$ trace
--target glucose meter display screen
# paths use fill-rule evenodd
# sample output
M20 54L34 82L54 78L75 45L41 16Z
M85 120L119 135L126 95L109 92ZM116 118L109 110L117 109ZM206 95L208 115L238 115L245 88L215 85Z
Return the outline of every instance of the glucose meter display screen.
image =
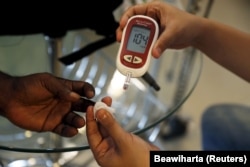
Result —
M150 29L140 26L133 26L130 34L127 46L127 49L131 51L140 53L144 53L148 43L148 41L150 34Z

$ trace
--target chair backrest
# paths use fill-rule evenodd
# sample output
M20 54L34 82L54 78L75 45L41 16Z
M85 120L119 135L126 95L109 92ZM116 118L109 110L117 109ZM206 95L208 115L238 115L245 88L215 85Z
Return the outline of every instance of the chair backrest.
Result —
M122 0L90 0L86 1L85 0L81 1L74 1L70 3L68 1L64 2L60 1L56 6L51 4L40 4L39 2L26 4L24 3L18 4L4 4L0 6L6 10L0 10L1 25L0 28L0 35L25 35L41 33L51 37L60 37L64 35L67 31L77 29L89 28L95 30L99 34L106 36L114 32L112 31L117 28L117 24L115 20L113 15L113 11L122 3Z

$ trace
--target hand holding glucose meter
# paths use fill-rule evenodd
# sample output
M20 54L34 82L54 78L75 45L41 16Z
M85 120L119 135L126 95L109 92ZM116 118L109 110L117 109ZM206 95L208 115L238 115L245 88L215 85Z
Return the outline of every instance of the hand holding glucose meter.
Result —
M121 42L116 61L117 68L120 73L126 76L126 78L123 89L127 89L130 82L130 78L139 77L143 76L147 71L149 67L150 63L151 55L151 51L154 44L158 37L159 29L158 25L156 21L150 17L142 15L135 15L128 20L127 24L124 29L122 36Z

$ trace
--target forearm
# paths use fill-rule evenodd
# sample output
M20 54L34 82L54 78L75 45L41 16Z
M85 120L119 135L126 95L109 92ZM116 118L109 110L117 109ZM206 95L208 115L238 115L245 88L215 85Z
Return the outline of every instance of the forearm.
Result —
M201 19L201 31L194 45L194 46L200 50L213 60L224 67L236 74L242 78L250 82L250 35L241 31L214 21L209 20L205 19Z
M4 73L0 71L0 115L4 115L4 109L7 104L8 104L8 100L10 97L11 96L9 92L12 90L10 90L11 88L11 78L12 78L11 76Z

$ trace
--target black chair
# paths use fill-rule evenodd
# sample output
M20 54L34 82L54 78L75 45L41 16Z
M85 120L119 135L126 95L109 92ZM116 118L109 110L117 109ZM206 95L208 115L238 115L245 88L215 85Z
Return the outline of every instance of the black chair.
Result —
M5 10L1 10L0 13L1 20L0 33L1 36L7 35L11 35L16 36L20 35L43 34L50 39L55 39L64 37L68 31L88 28L93 30L99 35L105 36L102 40L94 42L79 50L69 55L64 56L60 58L60 61L66 65L70 64L95 51L114 42L115 42L115 32L118 25L113 15L114 10L124 1L120 0L98 1L92 0L90 1L79 1L72 3L67 2L63 3L61 2L55 7L51 4L22 4L5 4L1 7L6 9Z

